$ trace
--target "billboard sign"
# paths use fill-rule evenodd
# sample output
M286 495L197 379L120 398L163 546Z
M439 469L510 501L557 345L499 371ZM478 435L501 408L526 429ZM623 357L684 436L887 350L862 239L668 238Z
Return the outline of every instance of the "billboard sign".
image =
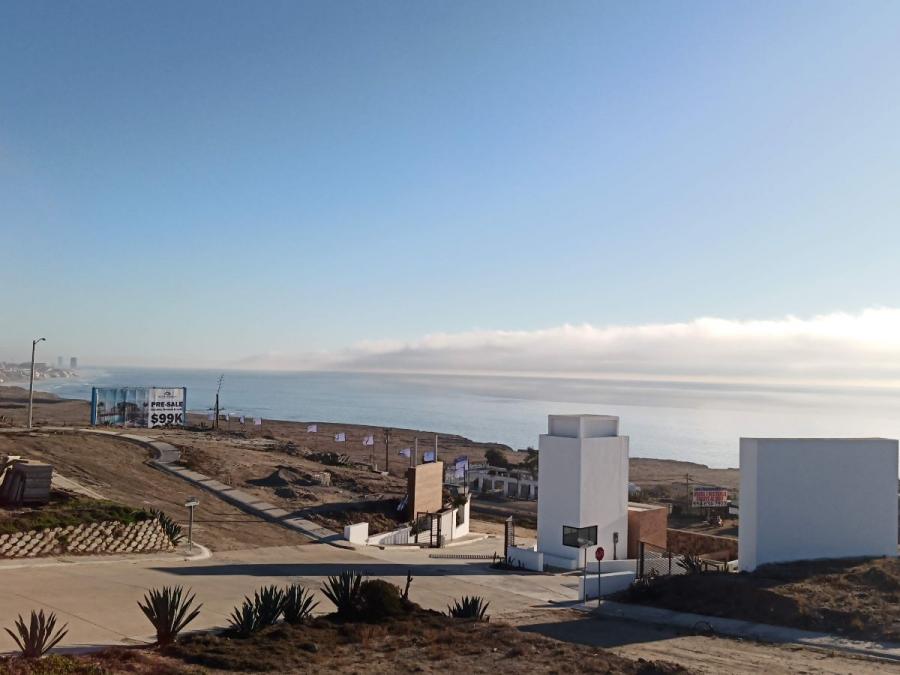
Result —
M712 487L693 487L692 507L723 507L728 505L728 492L726 488Z
M150 428L168 426L183 426L186 418L186 387L94 387L92 391L91 412L91 425L103 425Z
M149 387L150 412L148 422L148 428L167 426L184 426L186 413L185 405L186 397L186 387Z

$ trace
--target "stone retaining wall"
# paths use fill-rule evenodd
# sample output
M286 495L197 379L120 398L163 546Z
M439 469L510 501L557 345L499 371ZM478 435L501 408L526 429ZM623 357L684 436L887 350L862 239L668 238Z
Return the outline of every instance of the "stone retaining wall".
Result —
M0 558L30 558L53 555L78 555L120 553L138 553L175 550L158 521L151 519L131 524L126 524L113 521L5 534L0 535Z

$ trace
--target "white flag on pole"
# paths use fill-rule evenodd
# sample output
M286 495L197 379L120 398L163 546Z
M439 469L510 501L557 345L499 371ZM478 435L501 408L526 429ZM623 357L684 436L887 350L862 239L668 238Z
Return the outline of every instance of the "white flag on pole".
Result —
M411 456L411 448L407 447L407 448L400 449L398 454L403 457L410 458Z
M335 434L334 439L337 442L345 442L346 438L346 434L344 432L340 432L342 433Z
M245 424L245 416L241 415L239 419L239 423L242 425Z
M262 418L260 417L255 417L254 420L254 425L257 426L261 426L262 424Z
M215 412L213 411L214 412L209 412L207 415L207 420L210 421L214 421L215 419Z
M310 433L317 433L317 424L309 424L307 428L307 432Z
M363 445L366 446L374 446L375 442L374 441L374 435L368 435L363 438Z

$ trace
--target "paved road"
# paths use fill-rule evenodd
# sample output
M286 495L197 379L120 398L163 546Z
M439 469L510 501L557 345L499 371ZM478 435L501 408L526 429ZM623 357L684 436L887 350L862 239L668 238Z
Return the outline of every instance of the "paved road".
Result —
M321 602L319 612L331 612L331 604L318 592L325 577L348 568L390 580L402 587L408 570L414 575L410 597L423 606L442 611L451 600L465 594L483 595L491 602L490 613L496 619L507 619L523 628L559 639L606 647L628 657L673 660L704 673L863 673L898 672L900 667L788 646L763 645L745 641L680 634L674 630L609 619L602 620L565 608L577 600L577 576L493 571L486 561L430 558L428 550L382 551L376 549L346 550L323 544L309 544L300 546L264 548L215 554L212 558L199 561L145 559L122 562L97 561L53 564L39 567L0 568L4 583L3 625L10 625L16 614L40 608L55 610L71 629L62 646L71 648L152 641L151 629L136 604L149 587L182 584L192 588L203 605L200 617L191 627L199 629L224 626L233 607L260 585L299 582L315 590ZM499 537L439 552L443 554L490 553L499 546ZM14 648L5 631L0 637L0 652Z
M318 591L326 577L348 568L389 580L402 587L408 570L415 576L409 597L423 606L443 610L452 599L471 593L486 596L491 602L491 614L499 618L529 608L548 606L551 601L573 601L577 599L577 578L493 571L487 561L429 559L427 550L381 552L367 548L365 554L317 543L299 546L267 548L219 553L207 560L193 562L148 560L111 563L98 562L68 563L31 568L24 567L1 570L4 584L3 625L10 625L16 614L42 608L56 611L62 621L68 622L70 630L64 646L83 646L151 641L151 628L136 604L149 587L183 584L192 588L204 607L193 628L207 628L226 625L231 610L246 595L262 585L298 582ZM466 552L493 552L500 540L494 539L472 544ZM4 631L0 637L0 652L15 647ZM333 611L329 602L322 597L320 611ZM460 549L446 550L458 554Z

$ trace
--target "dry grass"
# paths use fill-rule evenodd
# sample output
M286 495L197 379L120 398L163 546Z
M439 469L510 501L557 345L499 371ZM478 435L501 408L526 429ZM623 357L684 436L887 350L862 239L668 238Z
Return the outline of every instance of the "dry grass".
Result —
M115 648L91 654L75 656L54 654L37 660L12 657L0 660L0 673L7 675L109 675L123 673L129 673L135 675L199 675L208 671L188 665L150 650L134 648Z
M641 601L670 609L841 634L859 638L900 641L900 558L883 559L823 560L764 566L750 574L708 573L666 578L658 581L650 597Z
M242 640L206 634L195 636L174 647L170 653L188 663L210 668L240 672L319 673L323 672L342 673L452 672L483 673L507 672L526 673L681 673L688 672L671 664L632 661L599 649L562 642L520 631L508 625L455 620L439 614L418 610L409 616L376 624L335 622L321 617L305 626L279 625Z

